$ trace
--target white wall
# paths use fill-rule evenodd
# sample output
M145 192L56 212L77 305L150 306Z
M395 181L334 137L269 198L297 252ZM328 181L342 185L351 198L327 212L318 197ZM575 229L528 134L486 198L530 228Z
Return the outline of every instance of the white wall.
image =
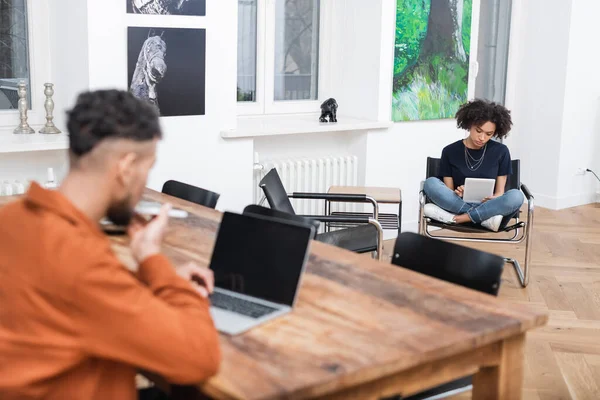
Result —
M522 180L534 194L539 205L556 209L558 184L560 149L564 110L565 79L566 75L570 25L571 0L549 2L545 0L514 1L513 32L511 39L510 61L512 68L508 83L512 93L507 99L507 105L512 111L514 125L511 135L506 143L511 149L513 157L522 159Z
M600 118L600 76L598 69L600 62L600 52L592 44L600 38L600 25L597 20L600 10L600 2L596 0L573 0L571 12L571 26L569 44L562 130L558 187L558 207L561 208L595 201L595 194L598 182L592 174L576 175L577 168L595 168L600 157L600 131L597 124Z
M598 155L600 151L600 78L595 67L600 61L600 55L590 45L600 34L600 28L595 17L600 11L600 3L593 0L576 0L554 1L533 0L529 1L515 1L513 13L513 34L511 41L509 84L510 95L507 102L513 111L515 125L513 138L507 141L516 155L523 159L523 180L534 193L538 205L554 209L570 207L594 202L598 185L591 174L577 175L577 168L598 168Z
M235 127L236 105L237 21L237 1L207 1L207 17L195 17L140 15L125 14L124 0L88 0L88 10L89 84L92 89L113 87L127 89L127 26L143 26L197 28L207 28L206 81L206 116L161 117L164 137L158 152L158 161L149 178L149 187L159 190L167 179L176 179L221 193L218 208L240 210L252 200L252 156L253 148L251 140L225 141L219 137L221 130Z
M339 105L338 114L371 120L378 119L380 108L380 90L385 89L380 86L380 77L382 73L380 68L381 54L380 42L381 38L381 27L382 5L386 0L337 0L328 6L332 8L330 15L331 19L325 23L329 42L328 54L321 62L328 62L330 67L326 69L330 75L321 77L322 84L327 93L322 93L324 97L335 97ZM389 93L391 97L391 87Z
M51 65L52 81L55 85L54 99L55 103L55 123L62 131L66 133L66 111L74 104L77 94L89 85L88 32L87 27L87 5L85 1L77 0L63 0L58 2L53 2L49 8L50 12L49 17L50 21Z

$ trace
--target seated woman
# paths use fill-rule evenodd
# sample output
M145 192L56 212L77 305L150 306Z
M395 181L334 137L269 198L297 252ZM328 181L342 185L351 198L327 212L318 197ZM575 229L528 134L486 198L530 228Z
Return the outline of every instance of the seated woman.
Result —
M443 181L435 177L427 179L423 189L428 198L433 202L425 205L424 213L428 217L448 224L473 222L493 231L498 231L504 217L510 217L520 208L524 200L523 194L518 190L505 191L506 179L511 173L511 158L507 146L497 141L490 140L494 137L502 140L511 129L512 122L509 110L500 105L483 100L475 100L462 105L456 114L457 126L470 132L468 137L446 146L442 151L440 173ZM462 200L465 178L482 178L495 179L496 183L493 196L483 199L481 203L468 203Z

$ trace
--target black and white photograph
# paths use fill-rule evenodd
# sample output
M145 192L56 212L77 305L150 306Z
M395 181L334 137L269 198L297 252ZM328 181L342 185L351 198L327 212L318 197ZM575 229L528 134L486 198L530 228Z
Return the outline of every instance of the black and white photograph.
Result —
M166 15L206 16L206 0L125 0L127 4L127 13L143 14Z
M206 33L205 29L128 27L128 85L131 92L137 97L145 100L157 107L161 116L167 117L172 116L205 115L205 95Z

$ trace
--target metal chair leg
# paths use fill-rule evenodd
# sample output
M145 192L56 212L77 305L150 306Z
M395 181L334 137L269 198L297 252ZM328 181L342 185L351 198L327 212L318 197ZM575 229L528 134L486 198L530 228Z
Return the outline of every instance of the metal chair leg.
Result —
M506 262L513 264L514 267L517 274L522 287L527 287L529 280L529 267L531 256L532 247L531 243L532 239L532 230L534 215L534 208L533 197L528 202L528 216L527 223L525 229L525 238L526 236L525 245L525 251L524 268L522 268L517 260L512 258L505 258Z
M421 235L425 235L426 231L426 226L425 221L424 210L425 200L426 202L425 196L423 192L422 191L419 195L419 201L420 205L419 209L418 226L418 233Z
M525 280L525 276L526 276L518 261L519 260L517 260L513 258L504 258L505 262L512 264L518 276L520 283L522 287L526 287L527 285L526 281Z
M529 266L531 257L532 247L532 242L534 213L534 209L533 198L529 201L528 208L528 217L526 229L526 246L525 251L524 272L524 276L522 284L523 288L527 286L529 282Z
M369 218L369 223L375 226L377 230L378 235L377 240L377 260L381 261L383 257L383 232L381 224L375 219L371 218Z

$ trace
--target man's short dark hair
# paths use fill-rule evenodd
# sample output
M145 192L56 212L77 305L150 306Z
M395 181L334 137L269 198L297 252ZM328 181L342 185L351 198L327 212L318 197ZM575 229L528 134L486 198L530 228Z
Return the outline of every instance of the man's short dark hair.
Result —
M503 106L486 100L476 99L462 105L456 113L457 127L467 130L470 130L473 125L480 126L484 124L488 121L494 123L496 127L494 136L501 139L507 136L511 129L512 123L510 111Z
M153 106L137 98L127 91L117 90L99 90L81 93L78 97L74 108L67 113L68 117L67 127L69 132L70 148L71 153L76 156L82 156L91 151L97 144L106 139L128 139L136 141L147 141L162 137L158 114Z

